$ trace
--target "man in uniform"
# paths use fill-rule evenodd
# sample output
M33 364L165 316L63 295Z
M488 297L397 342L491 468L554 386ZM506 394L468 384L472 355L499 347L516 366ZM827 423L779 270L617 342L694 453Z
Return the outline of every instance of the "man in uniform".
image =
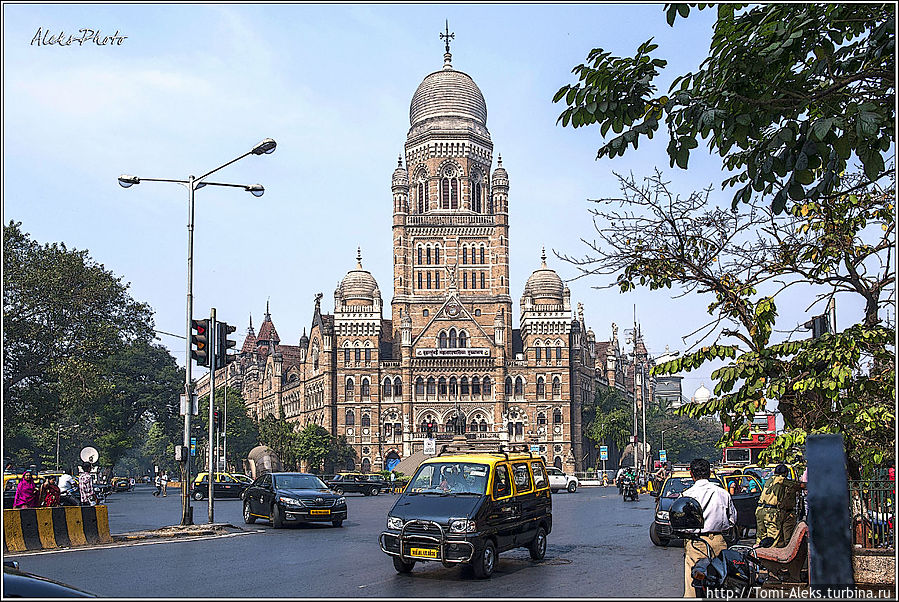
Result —
M772 547L784 547L788 544L796 525L796 514L797 498L801 488L801 483L788 478L789 470L785 464L780 464L775 468L773 477L766 482L756 510L757 532L757 544L766 537L775 538Z
M711 472L710 463L704 459L694 459L690 465L690 472L694 481L693 485L681 494L696 499L703 508L703 529L699 534L701 539L708 543L712 548L713 556L717 556L722 550L728 548L723 534L736 525L736 510L729 492L719 485L710 481ZM685 552L684 558L685 582L684 598L695 598L695 591L692 585L692 569L698 560L708 557L708 547L700 541L687 540L684 542Z

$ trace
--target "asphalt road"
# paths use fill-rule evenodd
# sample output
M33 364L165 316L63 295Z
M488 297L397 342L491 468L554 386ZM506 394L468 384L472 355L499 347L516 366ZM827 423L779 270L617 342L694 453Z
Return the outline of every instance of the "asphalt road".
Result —
M654 498L642 495L638 502L623 502L614 487L596 487L553 495L554 524L544 562L533 563L524 549L502 553L492 579L476 580L462 567L446 568L437 563L418 563L410 575L397 575L390 558L380 551L377 540L396 497L348 495L349 518L341 529L326 525L300 525L275 531L264 520L254 525L243 525L240 500L215 500L215 523L229 522L244 527L247 532L223 537L123 545L102 549L86 549L28 555L6 555L19 561L21 569L46 576L103 596L124 597L472 597L495 598L552 597L681 597L682 593L682 547L658 548L650 543L647 530L653 516ZM113 494L108 499L111 532L120 533L180 523L180 495L154 498L150 487L139 487L133 492ZM207 504L194 502L194 522L201 525L207 521Z

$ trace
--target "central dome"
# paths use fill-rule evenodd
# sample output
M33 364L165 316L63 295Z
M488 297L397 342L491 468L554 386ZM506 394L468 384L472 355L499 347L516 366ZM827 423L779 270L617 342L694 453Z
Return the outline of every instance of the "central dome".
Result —
M413 128L429 119L440 118L460 118L474 121L482 126L486 127L487 109L483 94L470 76L460 71L455 70L450 67L444 68L425 77L414 94L410 106L410 124Z

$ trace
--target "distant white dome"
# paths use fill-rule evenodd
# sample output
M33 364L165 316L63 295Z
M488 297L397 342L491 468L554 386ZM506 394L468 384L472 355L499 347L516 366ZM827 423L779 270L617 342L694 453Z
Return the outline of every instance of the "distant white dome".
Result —
M693 403L704 403L708 402L711 397L711 391L704 386L702 383L701 385L695 392L692 399Z

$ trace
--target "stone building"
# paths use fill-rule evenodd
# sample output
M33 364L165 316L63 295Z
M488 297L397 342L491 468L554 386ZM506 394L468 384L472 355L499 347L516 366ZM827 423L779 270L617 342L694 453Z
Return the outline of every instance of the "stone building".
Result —
M513 325L509 272L510 177L498 156L492 172L494 147L487 126L487 107L481 91L470 76L453 68L447 45L443 68L426 76L411 99L409 128L403 154L391 178L393 265L393 299L385 309L378 282L363 266L361 252L334 292L333 312L323 313L321 294L316 295L308 335L305 329L296 346L282 343L267 308L257 336L251 323L238 358L221 377L242 390L251 415L258 419L270 414L304 425L312 422L346 438L358 456L350 467L366 471L387 468L423 447L429 423L439 444L462 432L470 439L529 444L550 463L568 471L583 470L585 457L594 457L593 443L585 439L580 410L599 386L626 387L629 363L622 356L613 326L613 341L597 344L579 303L574 316L569 290L542 254L519 299L520 323ZM208 378L198 383L201 396L208 387Z

